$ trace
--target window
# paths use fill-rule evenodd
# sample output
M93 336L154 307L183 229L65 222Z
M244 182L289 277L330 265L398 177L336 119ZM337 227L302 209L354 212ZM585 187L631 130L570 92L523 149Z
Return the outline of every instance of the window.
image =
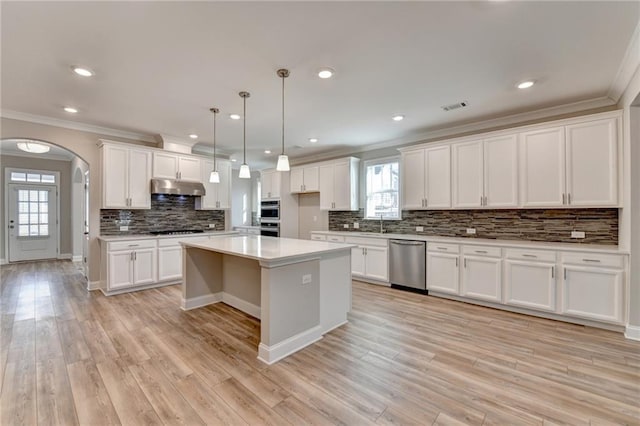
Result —
M399 160L396 158L391 159L379 160L365 163L366 191L366 197L365 218L374 219L378 219L382 216L385 219L400 219L399 180Z
M45 190L18 190L18 236L49 236L49 213L48 209L49 205L48 200L49 191Z
M55 184L55 177L53 174L26 172L14 172L12 171L10 175L10 180L14 182L42 183L51 184Z

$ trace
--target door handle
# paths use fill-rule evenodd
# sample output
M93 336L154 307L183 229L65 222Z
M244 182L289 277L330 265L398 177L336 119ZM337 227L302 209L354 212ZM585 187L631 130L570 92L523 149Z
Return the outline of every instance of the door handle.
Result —
M14 225L9 225L9 227L8 225L9 229L14 229L15 228Z
M564 192L562 195L562 203L563 205L566 204L566 195Z
M551 277L554 278L555 278L555 267L552 267L551 270Z
M567 195L567 204L569 204L570 206L571 202L571 195L569 192Z

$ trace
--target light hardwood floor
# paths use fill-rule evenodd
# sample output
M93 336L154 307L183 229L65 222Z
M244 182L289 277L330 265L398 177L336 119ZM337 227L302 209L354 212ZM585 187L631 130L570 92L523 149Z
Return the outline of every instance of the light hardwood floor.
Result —
M174 286L109 297L85 290L86 283L71 262L57 261L3 266L1 274L1 425L36 424L229 424L233 425L370 424L442 425L473 424L640 424L640 343L626 340L621 334L516 314L354 282L353 311L348 324L326 335L321 341L270 367L256 360L260 322L223 304L185 312L179 310L180 286Z

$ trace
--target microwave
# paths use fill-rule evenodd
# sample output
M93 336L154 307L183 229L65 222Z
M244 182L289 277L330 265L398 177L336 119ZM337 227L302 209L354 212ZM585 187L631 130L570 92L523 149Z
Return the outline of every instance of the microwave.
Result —
M273 200L269 201L261 201L261 219L264 220L272 220L272 221L280 219L280 200Z

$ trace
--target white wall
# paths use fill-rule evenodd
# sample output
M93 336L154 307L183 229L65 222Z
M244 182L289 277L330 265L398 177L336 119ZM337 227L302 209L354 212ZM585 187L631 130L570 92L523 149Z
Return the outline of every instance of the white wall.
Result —
M84 210L85 206L84 185L84 181L85 173L88 169L88 165L76 156L71 162L71 215L72 245L72 255L75 260L82 256L83 244L84 222Z
M311 239L310 232L313 231L324 231L328 230L328 211L324 211L320 210L319 193L313 193L309 194L298 194L298 238L303 239Z
M231 212L231 226L251 226L251 215L253 204L252 202L253 186L256 180L255 176L256 172L252 173L252 179L239 179L237 170L233 170L232 175L232 189Z

